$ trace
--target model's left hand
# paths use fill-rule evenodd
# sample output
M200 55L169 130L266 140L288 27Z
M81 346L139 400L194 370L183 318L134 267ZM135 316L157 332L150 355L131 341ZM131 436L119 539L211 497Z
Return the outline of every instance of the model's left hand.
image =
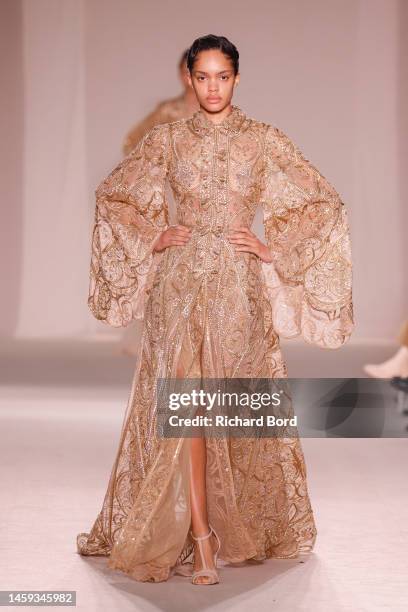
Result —
M228 240L233 244L237 245L235 251L251 252L258 256L264 263L272 263L272 256L267 246L261 241L257 237L248 227L242 226L232 231L227 235Z

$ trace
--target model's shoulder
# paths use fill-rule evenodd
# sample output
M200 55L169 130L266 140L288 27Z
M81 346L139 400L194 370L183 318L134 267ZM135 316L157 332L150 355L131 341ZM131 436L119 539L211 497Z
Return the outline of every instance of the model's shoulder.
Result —
M163 143L171 141L172 137L176 134L184 129L187 123L188 118L183 118L163 123L157 125L151 128L144 137L150 142L161 142Z
M266 137L267 135L271 136L276 135L274 136L279 136L281 132L278 127L274 125L256 118L251 117L247 115L246 117L247 127L253 130Z
M150 128L146 133L144 138L147 139L159 139L167 137L168 131L169 131L168 124L169 123L158 123Z
M276 125L271 123L261 122L262 130L264 134L266 142L272 144L283 146L294 146L293 142L289 135L282 129Z
M274 124L257 119L252 118L248 118L251 122L254 127L261 131L266 135L267 134L273 136L280 136L285 134L279 127Z
M169 131L170 134L173 135L182 132L187 128L188 122L190 118L191 117L184 117L168 122L167 124Z
M144 147L168 146L169 140L170 140L169 125L168 123L161 123L153 126L146 132L142 139Z
M169 127L174 128L185 126L190 117L181 117L183 118L176 119L168 123Z
M268 124L260 120L255 118L248 115L246 115L246 120L249 124L252 127L260 130L264 130L266 129Z

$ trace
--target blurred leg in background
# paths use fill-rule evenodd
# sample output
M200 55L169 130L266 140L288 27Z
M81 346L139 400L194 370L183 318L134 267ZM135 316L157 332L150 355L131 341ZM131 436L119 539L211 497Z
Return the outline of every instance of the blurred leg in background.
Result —
M398 338L400 347L392 357L380 364L366 364L364 367L365 372L371 377L378 378L408 377L408 318L403 324L400 330Z

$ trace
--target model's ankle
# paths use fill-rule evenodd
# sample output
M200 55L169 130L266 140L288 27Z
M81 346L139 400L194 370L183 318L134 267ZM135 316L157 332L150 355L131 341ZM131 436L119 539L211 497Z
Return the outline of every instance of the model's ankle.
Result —
M210 531L210 529L209 525L204 523L191 529L192 534L195 538L199 537L203 537L208 535Z

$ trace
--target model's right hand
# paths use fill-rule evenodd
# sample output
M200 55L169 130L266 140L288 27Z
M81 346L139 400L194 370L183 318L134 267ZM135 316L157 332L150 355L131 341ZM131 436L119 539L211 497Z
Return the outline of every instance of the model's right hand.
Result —
M172 225L160 234L160 235L154 246L153 250L159 252L170 246L184 246L190 240L191 234L191 228L183 225Z

